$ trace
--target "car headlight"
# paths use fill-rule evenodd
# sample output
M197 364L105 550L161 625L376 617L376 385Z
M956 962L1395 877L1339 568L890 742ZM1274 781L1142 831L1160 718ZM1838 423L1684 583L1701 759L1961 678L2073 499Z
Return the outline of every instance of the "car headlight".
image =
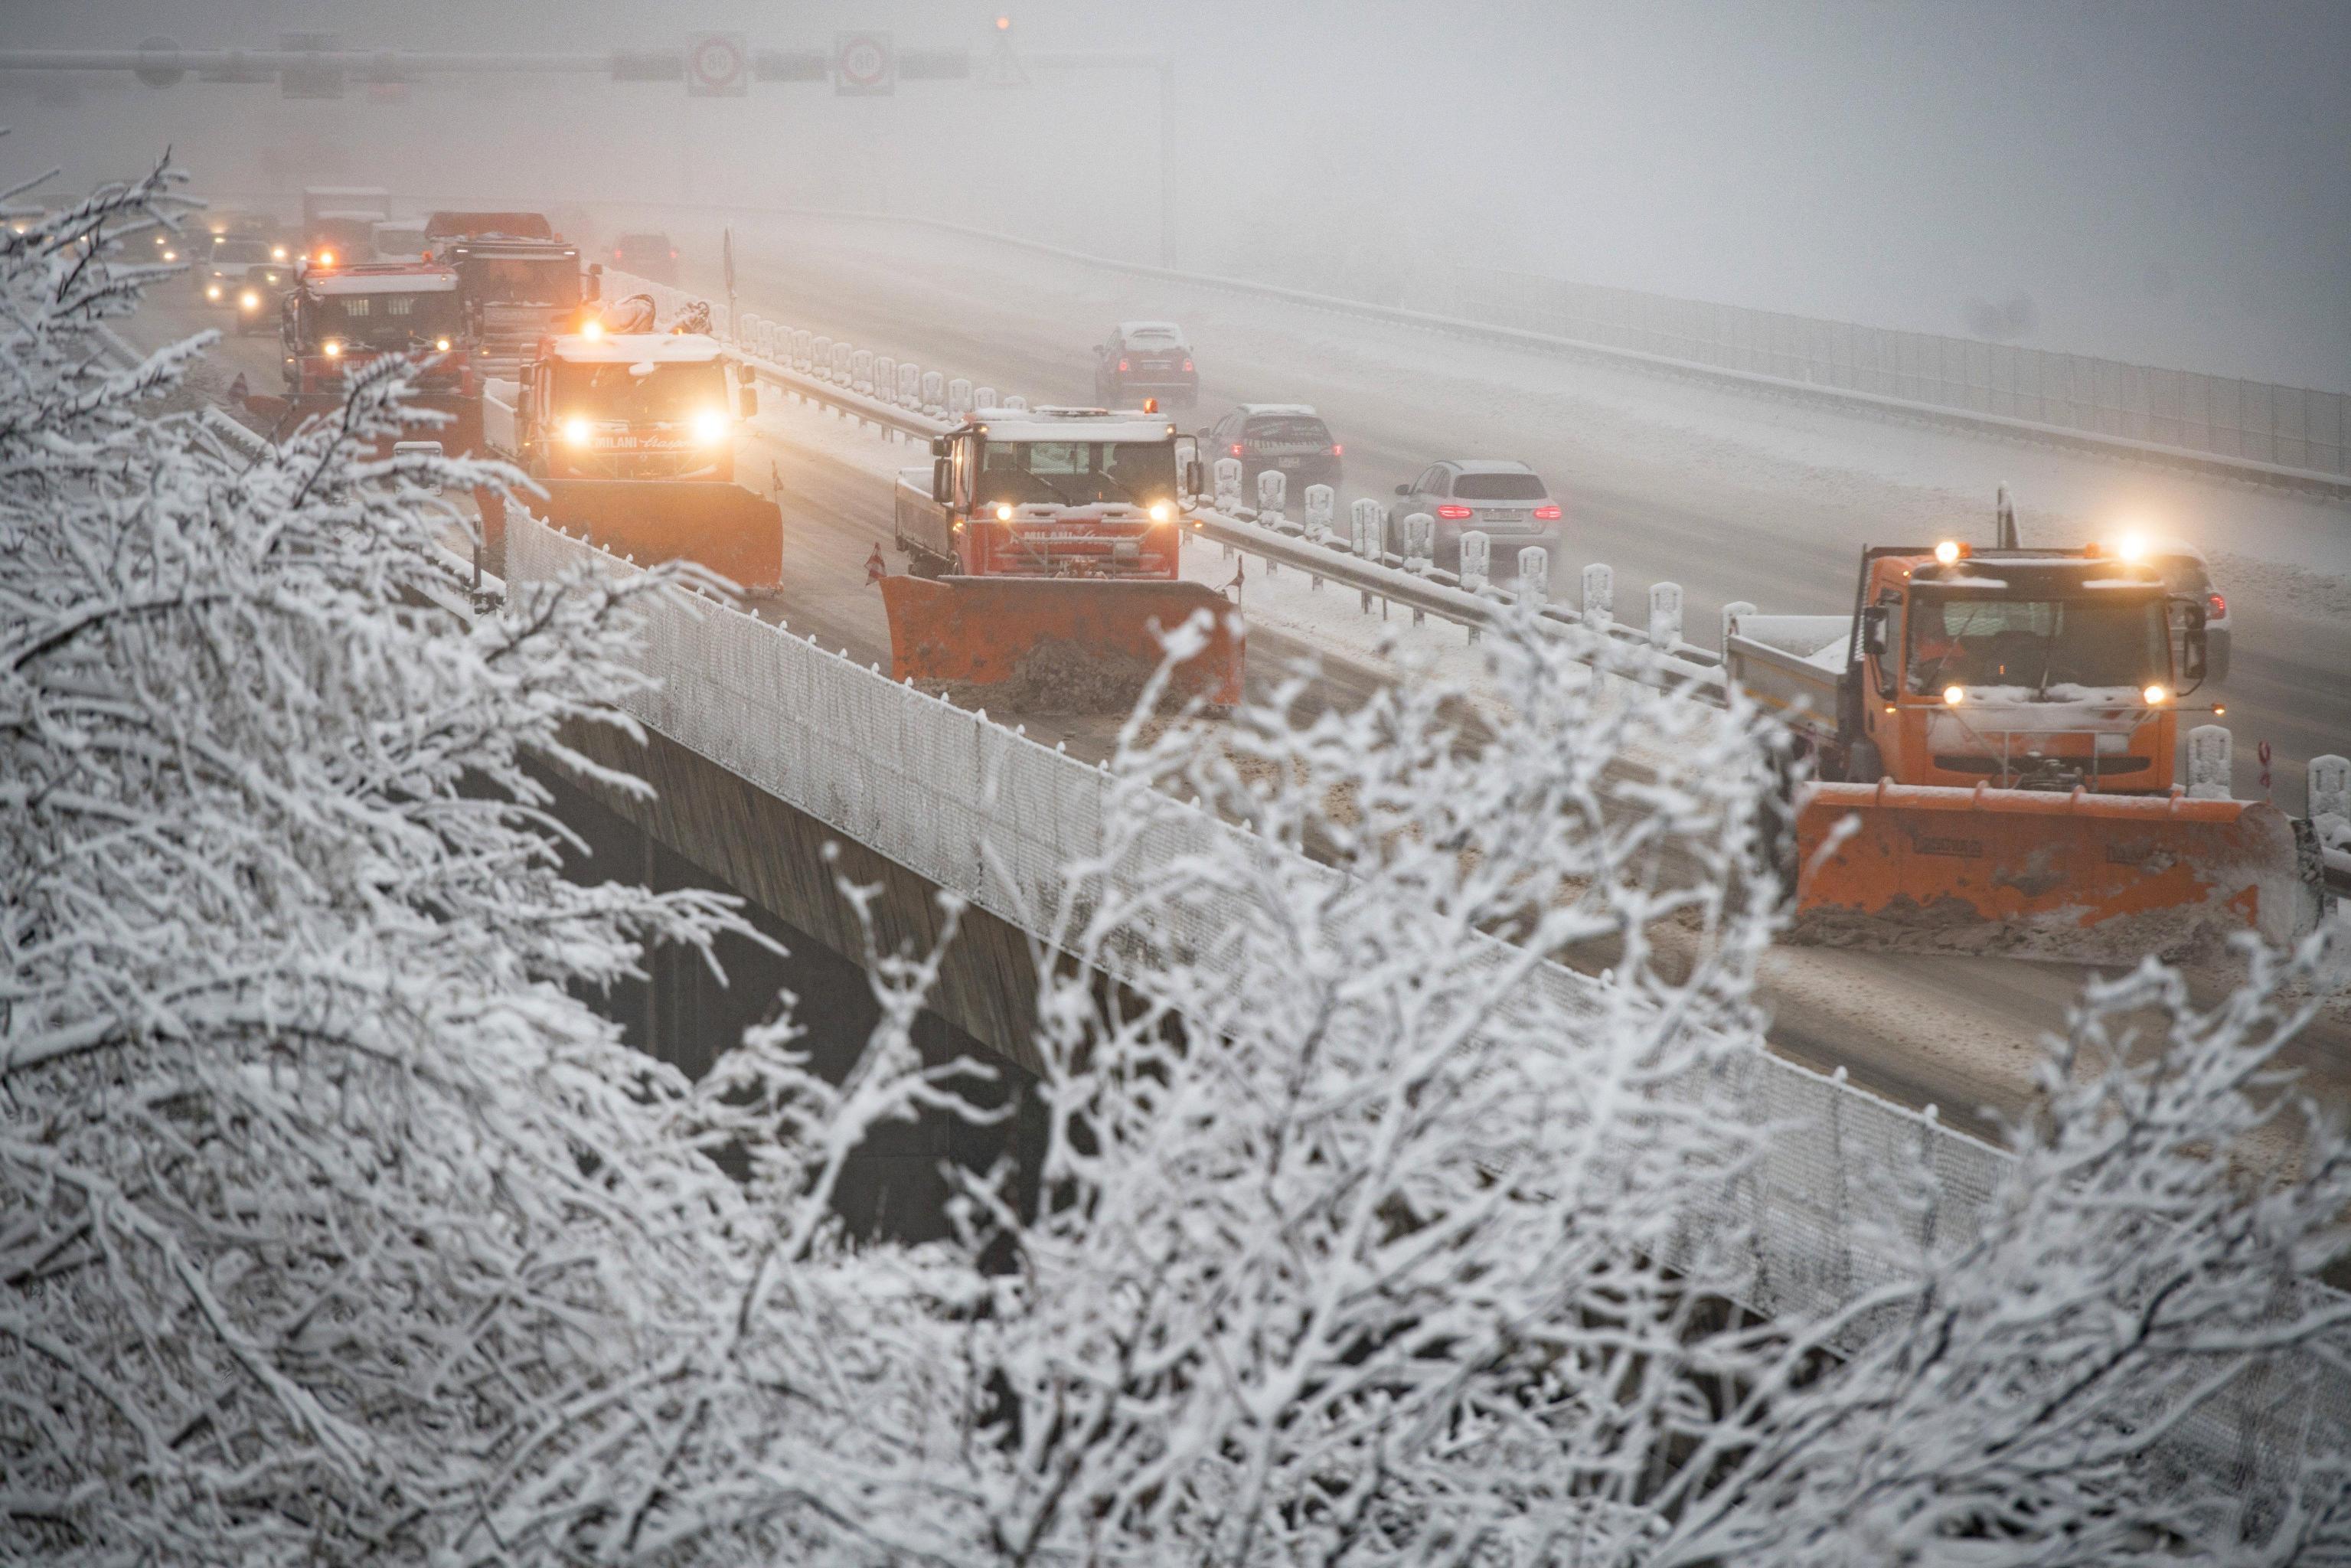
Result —
M217 283L214 283L207 286L205 293L207 299L211 301L218 301L223 296L222 287Z
M258 310L261 301L257 291L247 289L239 296L239 306L246 311Z
M716 444L728 435L728 424L724 413L718 411L705 409L695 413L692 420L692 429L695 439L702 444Z
M590 434L590 423L582 417L574 416L564 421L562 426L563 438L568 444L577 447L588 444Z
M162 254L162 259L168 262L172 262L178 260L178 254L175 249L166 248Z
M285 246L277 246L272 247L272 259L281 261L287 259L287 253Z

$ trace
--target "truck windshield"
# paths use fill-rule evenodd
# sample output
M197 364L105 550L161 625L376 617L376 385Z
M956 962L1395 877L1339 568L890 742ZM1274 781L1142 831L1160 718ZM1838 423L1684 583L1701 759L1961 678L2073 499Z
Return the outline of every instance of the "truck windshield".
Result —
M1913 598L1908 632L1907 688L1914 694L1932 695L1949 685L2022 687L2043 693L2057 687L2134 688L2170 679L2168 627L2160 599L2136 592L2056 599L1975 598L1919 592Z
M379 350L398 350L459 334L460 313L456 294L444 292L340 294L309 297L304 311L311 344L337 338L350 346Z
M515 257L473 256L460 264L468 293L487 303L544 305L568 307L580 303L580 277L577 261L565 257L534 259Z
M977 499L980 503L1089 505L1108 503L1144 506L1175 500L1176 486L1173 445L1167 442L1126 443L1035 441L987 444Z
M655 363L649 375L636 376L629 363L559 363L555 367L554 408L558 418L582 417L600 422L638 423L683 423L705 411L726 411L727 401L723 365L715 361Z

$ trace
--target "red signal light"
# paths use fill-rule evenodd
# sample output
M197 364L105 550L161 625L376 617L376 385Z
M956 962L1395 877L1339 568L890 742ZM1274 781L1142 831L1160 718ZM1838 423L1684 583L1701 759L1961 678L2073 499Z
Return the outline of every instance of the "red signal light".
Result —
M1456 504L1442 504L1436 508L1437 516L1440 518L1447 520L1463 520L1473 517L1473 507Z
M1542 520L1558 520L1562 516L1562 508L1555 504L1538 507L1533 513L1534 517Z

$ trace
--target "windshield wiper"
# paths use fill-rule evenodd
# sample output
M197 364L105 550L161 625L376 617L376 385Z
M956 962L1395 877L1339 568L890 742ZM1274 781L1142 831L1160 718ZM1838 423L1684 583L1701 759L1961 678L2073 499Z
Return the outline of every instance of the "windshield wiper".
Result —
M1042 476L1023 470L1023 476L1033 483L1046 488L1062 506L1074 506L1080 504Z

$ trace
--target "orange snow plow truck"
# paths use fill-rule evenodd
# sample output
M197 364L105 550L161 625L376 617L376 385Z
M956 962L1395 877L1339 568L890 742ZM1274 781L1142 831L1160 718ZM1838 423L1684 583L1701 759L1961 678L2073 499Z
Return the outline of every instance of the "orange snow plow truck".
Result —
M1226 706L1240 700L1245 648L1238 612L1215 590L1179 576L1180 538L1187 522L1182 494L1199 490L1196 444L1155 411L1043 408L977 411L934 444L931 468L902 471L896 491L895 542L910 559L910 572L883 579L895 678L1022 691L1074 708L1124 706L1163 659L1161 639L1205 611L1207 644L1172 672L1171 689Z
M546 501L525 500L551 523L644 563L681 559L700 564L754 594L771 593L780 586L783 559L782 524L777 504L735 484L734 446L739 421L757 412L748 367L737 367L716 340L701 331L609 330L592 318L580 332L543 337L514 382L489 382L483 413L486 444L547 490ZM503 507L485 507L485 537L493 562L503 562ZM651 327L651 301L622 301L642 308L624 325Z
M1795 819L1796 936L1825 944L2127 962L2241 929L2282 945L2314 929L2325 903L2310 828L2267 804L2228 799L2224 780L2189 794L2174 781L2180 713L2204 678L2205 644L2200 601L2174 606L2157 575L2117 551L2020 549L2003 507L2001 548L1978 551L1958 542L1865 549L1852 616L1765 616L1736 605L1726 613L1727 674L1790 723L1813 758L1816 780L1799 789ZM2187 625L2176 670L2168 616L2183 612Z

